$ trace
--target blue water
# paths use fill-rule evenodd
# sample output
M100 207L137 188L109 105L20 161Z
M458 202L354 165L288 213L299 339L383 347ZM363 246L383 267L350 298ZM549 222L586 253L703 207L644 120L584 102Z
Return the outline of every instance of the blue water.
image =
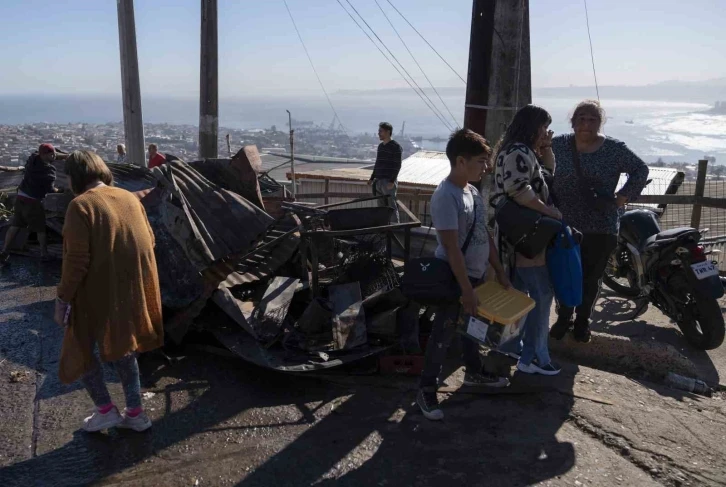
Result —
M604 133L622 140L647 161L655 160L693 162L706 155L715 156L718 163L726 163L726 116L709 116L698 113L710 107L704 104L604 99L603 104L609 114ZM396 93L379 95L333 94L332 98L340 118L349 133L375 132L380 121L391 121L397 134L402 123L406 121L406 133L410 135L446 137L449 129L413 94ZM122 119L121 96L2 96L0 100L0 124L17 124L41 122L62 123L76 122L97 123L116 122ZM220 126L232 128L286 127L288 109L296 120L309 120L328 126L333 118L332 112L324 97L250 98L220 101ZM181 99L146 97L142 99L144 121L148 123L198 124L198 101L194 99ZM549 110L553 118L552 128L557 134L569 131L568 116L578 99L540 97L533 101ZM450 126L463 123L464 96L443 96L453 114L455 121L441 108ZM445 144L424 141L423 148L441 150Z

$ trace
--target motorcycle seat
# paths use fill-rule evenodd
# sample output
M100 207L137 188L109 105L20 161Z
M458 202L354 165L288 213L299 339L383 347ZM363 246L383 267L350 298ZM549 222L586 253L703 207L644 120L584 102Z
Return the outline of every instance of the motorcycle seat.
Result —
M689 235L695 235L699 234L698 230L691 227L680 227L664 231L650 237L645 241L642 250L651 250L655 248L660 248L668 245Z
M659 233L655 236L657 240L669 239L678 238L685 235L693 233L698 233L698 230L691 227L678 227L673 229L667 230Z

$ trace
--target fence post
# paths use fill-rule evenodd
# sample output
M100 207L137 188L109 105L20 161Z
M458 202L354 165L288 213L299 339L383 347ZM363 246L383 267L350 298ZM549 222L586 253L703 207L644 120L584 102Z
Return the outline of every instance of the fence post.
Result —
M421 189L416 189L414 193L415 194L415 198L413 208L413 212L416 217L420 220L421 220L420 210L421 196Z
M325 178L324 194L325 194L324 202L325 204L329 204L329 199L328 195L329 191L329 186L330 182L329 178Z
M696 202L693 206L691 221L691 227L699 229L701 220L702 206L700 203L700 198L704 197L706 178L708 164L708 160L699 160L697 177L695 190Z

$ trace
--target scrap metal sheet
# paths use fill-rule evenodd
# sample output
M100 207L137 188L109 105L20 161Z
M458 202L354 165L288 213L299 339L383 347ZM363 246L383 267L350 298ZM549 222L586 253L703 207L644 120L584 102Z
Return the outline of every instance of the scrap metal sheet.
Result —
M329 352L324 359L318 355L313 355L302 352L294 354L287 350L280 348L273 348L267 349L251 335L239 327L236 323L224 322L217 320L203 322L204 327L214 335L226 348L246 361L262 367L283 372L308 372L332 368L373 356L393 347L393 345L379 346L373 346L365 345L355 350L344 353Z

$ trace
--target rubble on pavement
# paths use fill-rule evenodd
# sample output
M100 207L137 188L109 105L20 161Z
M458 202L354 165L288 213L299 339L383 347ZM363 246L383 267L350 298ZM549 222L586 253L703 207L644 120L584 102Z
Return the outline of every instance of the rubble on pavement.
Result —
M163 166L150 170L136 166L108 164L117 186L133 192L141 200L156 238L156 253L167 339L177 343L213 338L232 352L257 365L284 371L305 371L332 367L383 351L397 344L397 311L407 303L398 290L399 272L386 249L384 234L393 230L421 225L416 219L406 224L390 225L360 230L355 223L338 237L327 221L327 209L293 201L286 189L262 173L259 154L255 146L246 146L230 159L211 159L186 163L171 155ZM50 253L60 257L60 239L66 209L73 197L61 161L57 161L57 186L64 192L48 195L44 203L51 244ZM0 167L0 190L11 193L22 181L22 170L5 171ZM16 244L16 252L33 255L25 233L23 241ZM0 221L0 229L9 225Z

